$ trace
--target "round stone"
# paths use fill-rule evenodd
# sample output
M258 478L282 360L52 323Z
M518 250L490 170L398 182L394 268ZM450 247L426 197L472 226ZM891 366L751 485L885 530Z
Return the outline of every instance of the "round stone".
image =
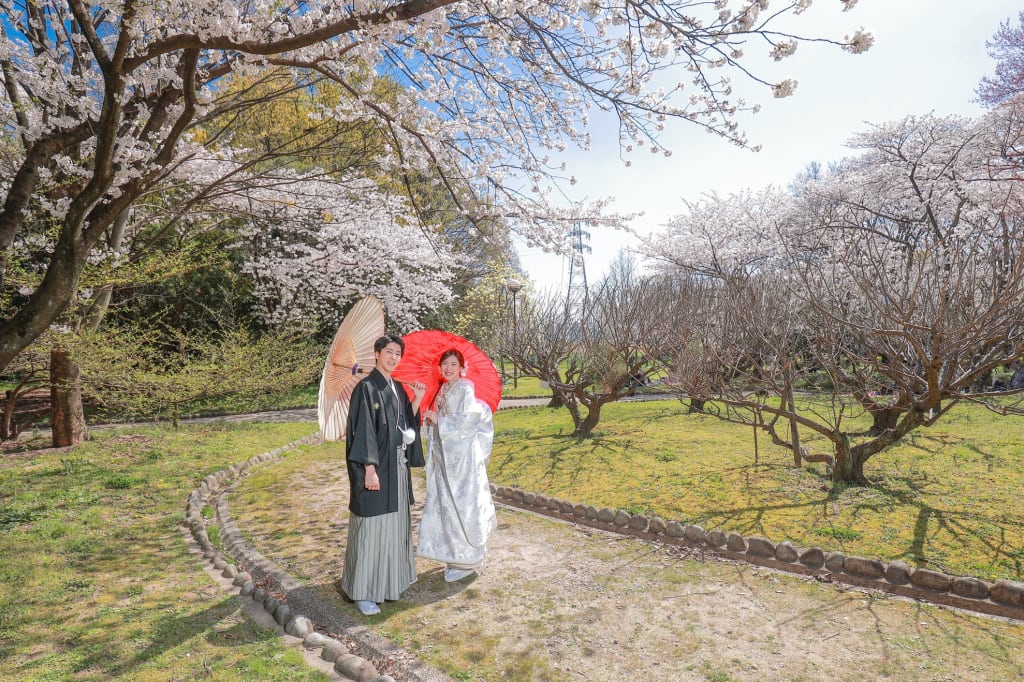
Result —
M990 589L991 600L1016 607L1024 607L1024 583L1006 580L998 580Z
M842 572L846 557L844 554L837 552L830 552L825 555L825 561L824 566L829 572L836 573Z
M990 587L989 583L979 579L971 577L958 577L953 580L950 591L959 596L974 599L988 599L990 595Z
M707 544L713 547L718 548L726 545L727 539L725 532L720 529L716 529L709 532L706 539Z
M726 546L729 551L736 552L746 552L747 548L747 540L743 536L736 533L730 533L727 538Z
M911 580L913 570L909 565L901 561L893 561L888 564L885 569L885 577L887 581L895 585L907 585Z
M340 642L334 639L329 639L324 645L321 654L321 658L326 661L333 663L340 657L349 653L347 648Z
M764 558L774 558L776 549L774 543L763 537L755 536L747 539L747 553L753 556Z
M285 627L285 631L291 635L303 639L313 632L314 628L312 622L304 616L299 615L290 620Z
M303 641L303 645L308 649L320 648L325 646L330 639L321 633L313 631L306 635Z
M775 553L775 559L784 563L793 563L797 561L799 554L796 548L788 541L783 541L777 545Z
M804 550L799 557L799 562L809 568L816 570L824 566L825 560L825 554L820 548L812 547Z
M916 569L910 578L913 585L926 589L943 592L948 591L952 583L952 577L944 573L928 569Z
M643 532L647 530L650 524L650 520L644 515L636 515L629 520L628 527L631 531Z
M881 561L859 557L847 557L844 562L844 571L851 575L871 579L876 579L881 578L884 574L885 568Z
M695 525L686 525L684 528L684 538L690 542L698 544L703 544L706 538L706 533L702 527Z

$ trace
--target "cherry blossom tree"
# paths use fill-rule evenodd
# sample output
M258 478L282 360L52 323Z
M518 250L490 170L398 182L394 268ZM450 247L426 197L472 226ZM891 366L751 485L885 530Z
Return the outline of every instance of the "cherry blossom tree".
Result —
M664 363L670 368L668 383L691 401L691 407L733 422L746 424L768 432L776 443L791 446L798 467L808 455L801 447L795 390L815 365L807 359L807 307L793 293L793 263L779 238L794 199L790 193L771 187L758 192L746 191L730 197L709 196L686 205L687 211L671 220L665 233L647 241L646 250L667 278L685 283L680 295L686 299L675 319L676 331L668 337L679 341L665 350Z
M416 329L423 313L450 300L451 256L446 244L429 241L423 232L408 227L414 217L406 201L397 196L384 194L371 180L336 182L298 176L289 180L280 177L271 185L230 196L235 207L250 219L243 235L250 258L245 268L255 281L255 294L262 303L262 316L272 326L312 319L339 320L347 302L371 293L381 299L390 317L404 329Z
M993 370L1014 365L1024 353L1024 187L1020 178L1024 109L1008 105L978 119L919 116L872 127L850 141L859 154L798 185L789 199L768 200L747 195L707 202L678 217L664 239L652 241L648 251L664 263L715 278L720 295L695 323L699 339L680 351L717 359L718 363L679 362L705 371L701 397L723 404L731 417L742 411L749 420L799 452L798 427L829 443L833 480L866 483L865 463L914 430L931 425L963 402L980 404L1003 414L1022 413L1019 390L1008 390L988 380ZM790 389L814 375L826 378L817 384L825 395L799 405ZM862 433L850 419L859 415L871 416L871 429Z
M1008 19L1003 22L991 40L985 42L989 54L996 62L995 73L991 76L984 77L978 87L977 92L980 102L990 107L998 106L1024 94L1024 10L1017 16L1018 24L1014 27Z
M715 0L630 1L622 4L575 0L520 1L375 0L352 3L197 0L179 2L16 0L0 8L3 142L0 166L3 200L0 209L0 288L7 288L12 244L26 231L49 236L45 273L25 296L9 298L11 309L0 322L0 369L56 321L74 299L89 258L135 201L164 182L185 159L202 152L199 128L235 114L240 106L259 106L266 97L242 103L220 99L222 81L233 74L254 75L269 66L290 69L295 77L281 92L332 81L347 94L317 114L340 121L367 121L382 133L379 168L398 177L431 176L481 229L498 216L513 214L527 240L558 247L566 225L590 217L583 208L550 206L548 180L565 175L550 156L570 145L587 146L590 110L608 110L618 117L623 149L644 145L658 152L658 132L672 119L692 122L739 144L746 143L734 116L754 107L734 96L730 79L737 75L762 84L780 97L791 93L795 82L770 83L751 70L743 50L761 44L778 59L793 52L799 37L787 19L808 9L811 0L795 0L770 10L768 0ZM477 215L475 205L459 205L466 185L497 194L495 215ZM869 48L871 35L859 30L834 43L853 53ZM375 76L386 76L402 87L394 99L379 98Z

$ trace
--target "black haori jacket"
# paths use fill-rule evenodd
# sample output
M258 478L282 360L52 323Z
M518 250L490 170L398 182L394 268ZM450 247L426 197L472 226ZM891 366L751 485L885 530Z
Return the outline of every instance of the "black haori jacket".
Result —
M346 431L346 458L350 487L349 510L354 514L365 517L397 512L399 508L397 469L397 452L402 443L402 436L399 427L399 409L405 413L401 423L415 430L415 440L406 447L405 453L410 467L421 467L425 465L419 426L419 413L414 413L406 392L400 386L393 392L382 373L376 368L357 384L351 396ZM376 491L367 490L364 484L366 463L376 465L381 487ZM406 468L408 505L413 503L411 475Z

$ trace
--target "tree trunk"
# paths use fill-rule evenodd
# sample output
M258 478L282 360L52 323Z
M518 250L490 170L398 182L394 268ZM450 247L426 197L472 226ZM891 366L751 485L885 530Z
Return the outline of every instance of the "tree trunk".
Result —
M94 292L92 300L86 311L84 326L86 330L94 332L98 330L111 301L114 288L114 284L104 284ZM121 248L129 214L126 208L113 223L107 244L110 249L115 251Z
M26 348L42 335L67 308L75 293L92 244L84 243L82 219L67 215L65 221L45 274L39 286L26 303L13 316L0 323L0 372L4 369Z
M55 348L51 352L51 418L52 442L54 447L65 447L83 442L88 438L81 395L79 368L66 350Z
M870 455L869 451L861 447L853 448L850 444L849 437L845 434L839 434L834 441L836 457L832 473L832 481L864 485L868 483L863 472L863 467Z
M705 409L706 400L694 398L690 397L689 404L687 410L687 414L703 413Z
M872 425L868 433L869 436L875 437L880 436L887 431L895 428L901 415L905 411L900 408L890 406L876 410L871 413L872 419Z
M572 419L574 428L573 435L577 435L580 430L582 419L580 415L579 406L573 394L559 391L554 399L560 400L562 404L569 412Z
M599 422L602 405L602 401L596 400L588 407L587 417L579 423L573 435L581 440L592 437L592 432Z
M14 434L12 424L12 419L17 399L17 394L15 390L7 390L4 403L4 408L2 416L0 416L0 441L13 438Z
M791 442L795 468L800 468L802 465L802 450L800 440L800 435L797 420L790 417ZM795 399L792 384L787 387L787 395L788 409L792 415L796 415Z

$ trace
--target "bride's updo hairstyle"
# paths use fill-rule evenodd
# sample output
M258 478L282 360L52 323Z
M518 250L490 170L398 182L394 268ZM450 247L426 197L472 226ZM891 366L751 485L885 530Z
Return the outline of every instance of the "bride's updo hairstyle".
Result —
M439 367L444 361L450 357L455 357L458 361L460 368L465 368L465 362L463 354L458 350L453 348L445 351L440 357L438 363Z

